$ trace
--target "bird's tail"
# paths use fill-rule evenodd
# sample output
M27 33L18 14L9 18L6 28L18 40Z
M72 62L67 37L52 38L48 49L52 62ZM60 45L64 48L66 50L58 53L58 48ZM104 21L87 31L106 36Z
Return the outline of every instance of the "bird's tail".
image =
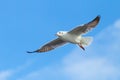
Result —
M77 45L84 50L86 49L83 47L89 46L91 43L93 39L92 37L82 37L82 39L81 39L79 44Z
M92 43L93 39L92 37L82 37L81 42L80 42L83 47L88 46Z

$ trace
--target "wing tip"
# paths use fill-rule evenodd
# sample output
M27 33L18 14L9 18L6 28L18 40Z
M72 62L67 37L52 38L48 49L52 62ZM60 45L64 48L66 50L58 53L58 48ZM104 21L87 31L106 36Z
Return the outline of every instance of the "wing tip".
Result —
M101 16L102 15L98 15L96 16L100 18Z
M46 51L43 51L40 49L33 51L25 51L28 53L41 53Z
M101 16L99 15L98 15L90 22L93 22L98 23L100 20Z
M99 21L101 17L101 15L96 15L98 16L94 19L96 20L97 19Z
M28 53L36 53L36 51L25 51Z
M37 50L33 51L27 51L27 53L35 53L42 52L40 50Z

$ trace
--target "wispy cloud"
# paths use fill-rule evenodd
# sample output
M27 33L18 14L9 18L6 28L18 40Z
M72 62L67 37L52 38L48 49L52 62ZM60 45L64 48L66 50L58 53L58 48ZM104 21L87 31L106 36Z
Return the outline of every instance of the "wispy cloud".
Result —
M120 78L120 71L119 73L120 65L119 59L120 53L119 55L120 49L120 35L119 37L120 31L120 20L118 20L113 24L112 24L108 27L99 33L95 38L92 45L86 49L86 54L81 54L81 52L78 47L69 54L63 58L59 64L60 65L54 65L46 66L46 67L36 71L34 71L28 74L24 77L17 79L20 80L55 80L67 80L65 79L74 80L119 80Z
M5 70L0 71L0 80L11 80L11 77L12 79L15 75L20 74L18 73L24 71L24 69L25 69L33 63L33 60L28 60L30 61L26 61L25 64L19 66L13 69Z
M13 75L13 71L9 70L4 70L6 71L0 71L0 80L7 80Z
M92 58L94 57L90 58L86 57L83 58L82 56L78 55L80 53L71 53L70 57L67 56L67 57L64 62L65 63L63 64L67 66L64 66L64 71L65 71L66 75L70 77L70 80L109 80L107 79L116 80L114 79L119 78L120 73L119 71L119 67L118 67L114 65L110 62L109 61L108 59L104 58L98 58L100 57ZM77 59L75 58L78 57ZM70 60L72 59L73 61Z
M116 28L120 28L120 20L117 20L114 25Z

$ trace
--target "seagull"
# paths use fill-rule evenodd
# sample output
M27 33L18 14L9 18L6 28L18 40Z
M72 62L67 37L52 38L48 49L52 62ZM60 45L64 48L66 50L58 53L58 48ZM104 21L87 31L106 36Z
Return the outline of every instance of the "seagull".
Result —
M36 50L31 52L29 51L26 52L29 53L33 53L38 52L36 53L46 52L54 49L67 43L70 43L78 45L81 49L85 50L85 46L86 46L90 45L93 39L92 37L86 37L82 35L86 33L89 31L93 28L95 28L95 26L99 23L100 19L100 18L99 14L98 16L95 17L97 18L95 18L91 21L85 24L78 26L70 31L58 31L56 34L57 38L51 41L44 45L40 48Z

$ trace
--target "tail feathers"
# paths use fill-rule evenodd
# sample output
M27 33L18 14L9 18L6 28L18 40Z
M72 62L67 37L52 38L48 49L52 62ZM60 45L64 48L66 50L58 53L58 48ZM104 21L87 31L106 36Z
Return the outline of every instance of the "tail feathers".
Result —
M83 37L81 41L82 42L80 42L83 47L88 46L92 43L93 39L92 37Z

